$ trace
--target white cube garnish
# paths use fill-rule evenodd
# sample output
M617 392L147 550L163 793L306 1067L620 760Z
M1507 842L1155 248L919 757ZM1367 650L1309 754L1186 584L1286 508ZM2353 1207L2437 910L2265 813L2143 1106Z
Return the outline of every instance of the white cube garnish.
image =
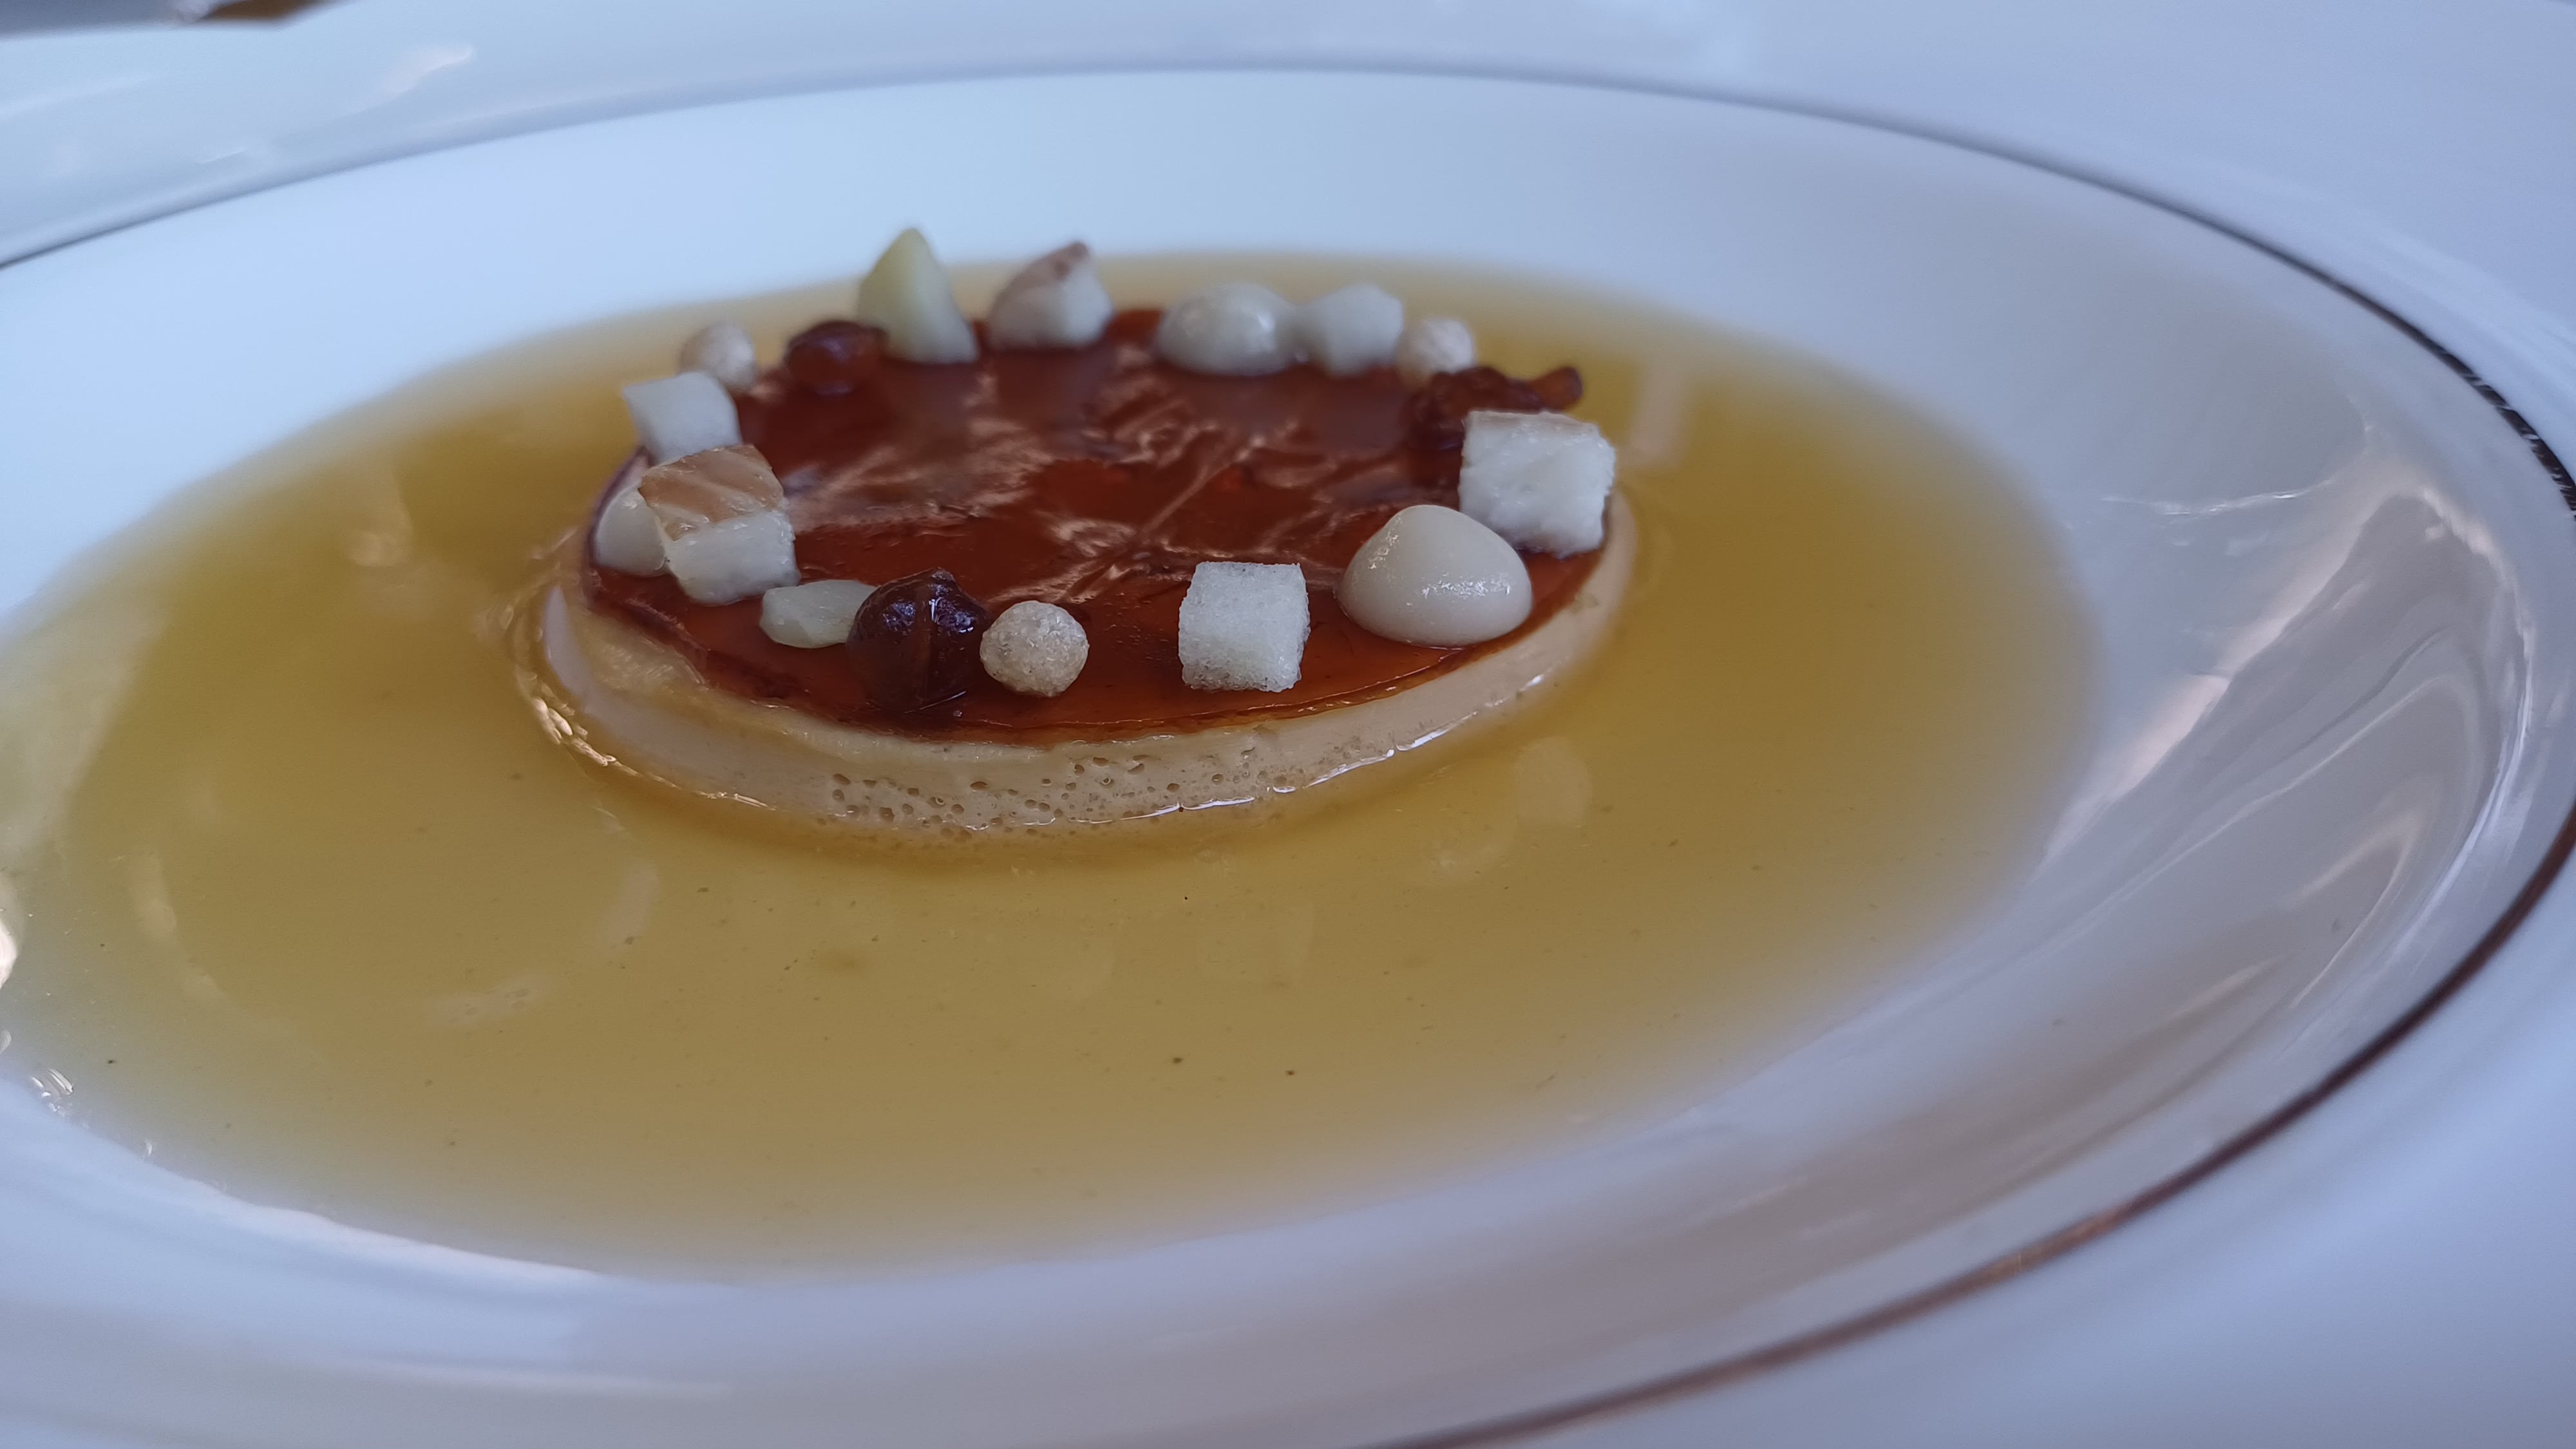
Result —
M857 612L873 592L873 585L851 580L821 580L770 589L762 594L760 625L765 635L777 643L793 648L814 649L846 643Z
M1324 372L1336 376L1351 376L1392 363L1405 322L1404 303L1379 287L1364 283L1345 287L1298 306L1295 318L1296 340L1304 356Z
M1088 346L1099 339L1115 310L1086 244L1075 242L1037 259L1014 276L997 295L986 320L987 335L996 349L1068 349Z
M700 452L647 470L637 488L662 536L667 567L686 595L702 605L728 603L798 582L793 529L784 511L784 489L757 449L737 445Z
M727 319L706 325L684 342L678 358L679 371L698 371L713 377L731 393L747 392L757 381L759 373L757 349L746 329Z
M979 642L979 655L987 675L1016 693L1038 697L1054 697L1073 684L1088 660L1088 637L1080 622L1067 610L1044 601L1024 600L1005 609L984 632Z
M664 379L627 386L622 391L640 443L652 463L663 464L710 449L742 443L738 414L732 397L721 383L704 372L686 371Z
M1198 563L1180 609L1178 642L1184 684L1192 689L1282 691L1297 684L1310 625L1307 586L1298 566L1225 562Z
M1593 424L1560 414L1477 411L1467 414L1459 490L1460 510L1521 548L1567 556L1597 549L1603 541L1605 507L1615 476L1616 451Z
M783 513L770 512L743 515L703 526L665 540L666 559L672 576L691 600L710 605L733 603L794 582L798 577L792 525Z
M663 538L653 512L641 496L640 479L619 489L601 509L592 536L592 558L601 567L637 576L651 576L663 573L667 567Z
M1278 372L1299 359L1294 329L1295 308L1275 292L1252 282L1217 283L1185 295L1166 308L1153 343L1158 356L1184 370L1213 375L1254 376Z
M918 228L905 230L889 246L859 286L855 315L858 321L883 329L887 336L886 352L899 360L927 364L965 363L975 360L978 351L971 325L956 302L947 272Z
M1405 325L1395 347L1394 364L1403 382L1417 388L1437 374L1464 370L1475 365L1477 353L1473 333L1466 323L1456 318L1435 316L1415 318Z

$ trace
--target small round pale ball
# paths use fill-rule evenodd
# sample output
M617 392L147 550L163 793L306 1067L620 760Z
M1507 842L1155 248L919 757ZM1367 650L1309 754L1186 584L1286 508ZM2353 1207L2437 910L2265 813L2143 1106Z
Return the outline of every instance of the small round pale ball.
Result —
M1474 335L1466 323L1453 317L1429 316L1415 318L1406 323L1395 345L1394 362L1401 379L1409 386L1418 387L1436 374L1463 370L1475 365L1477 353Z
M684 343L679 356L679 371L701 371L713 377L731 393L747 392L758 380L759 368L756 346L746 330L732 321L717 321L697 331Z
M1481 643L1512 631L1530 616L1534 592L1524 563L1512 545L1485 525L1457 510L1425 503L1403 509L1358 549L1342 578L1336 595L1348 617L1370 632L1399 642L1444 647Z
M987 675L1007 688L1027 696L1050 697L1063 693L1076 680L1088 660L1088 636L1075 616L1055 604L1032 600L1019 602L1004 610L983 633L978 650Z

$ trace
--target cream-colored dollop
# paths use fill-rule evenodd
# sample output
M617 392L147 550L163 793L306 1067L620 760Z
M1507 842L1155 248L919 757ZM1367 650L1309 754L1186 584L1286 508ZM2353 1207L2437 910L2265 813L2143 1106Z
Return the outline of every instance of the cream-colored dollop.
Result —
M1401 510L1359 548L1343 575L1336 594L1346 614L1369 632L1400 642L1445 647L1479 643L1505 635L1528 619L1534 596L1526 566L1513 546L1485 525L1457 510L1425 503Z
M1277 293L1252 282L1232 282L1210 285L1180 297L1166 309L1156 331L1155 351L1166 361L1186 370L1211 375L1254 376L1278 372L1299 360L1295 309Z

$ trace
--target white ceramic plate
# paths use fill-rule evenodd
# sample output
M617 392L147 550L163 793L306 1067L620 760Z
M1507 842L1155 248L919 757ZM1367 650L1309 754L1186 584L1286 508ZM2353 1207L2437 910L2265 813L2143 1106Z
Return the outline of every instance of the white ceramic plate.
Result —
M325 178L154 222L0 271L0 471L26 499L0 543L0 598L21 602L61 563L187 482L413 375L536 332L643 307L843 276L877 237L922 219L956 256L1018 256L1075 231L1105 250L1296 249L1449 257L1610 287L1803 349L1876 383L1999 458L2053 527L2099 628L2102 687L2080 777L2035 867L1977 928L1860 1012L1652 1131L1414 1198L1283 1227L1108 1256L917 1279L736 1285L622 1279L407 1245L217 1198L68 1127L23 1095L0 1101L0 1403L107 1442L484 1445L1381 1443L1530 1419L1716 1377L1913 1309L2107 1225L2188 1180L2328 1086L2483 955L2554 867L2576 761L2552 732L2571 678L2576 542L2551 461L2442 354L2323 279L2188 218L2032 168L1884 131L1706 102L1530 84L1313 74L1115 76L967 83L754 102L531 136ZM735 209L695 224L620 225L673 176L712 178ZM147 430L96 379L120 374L147 324L169 388Z

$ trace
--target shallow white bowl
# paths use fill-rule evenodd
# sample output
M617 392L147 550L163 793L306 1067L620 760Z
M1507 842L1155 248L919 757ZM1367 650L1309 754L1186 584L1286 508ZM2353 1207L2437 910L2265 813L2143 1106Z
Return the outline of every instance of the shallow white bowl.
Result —
M1984 448L2048 519L2097 622L2101 684L2078 778L2024 880L1886 993L1648 1131L1399 1201L1252 1232L1096 1257L912 1278L737 1285L619 1278L403 1243L217 1197L76 1130L14 1092L0 1109L0 1405L88 1441L351 1445L1359 1445L1540 1421L1706 1384L1921 1308L2116 1224L2221 1163L2365 1060L2495 946L2559 861L2576 775L2560 720L2576 660L2576 542L2555 461L2443 354L2331 282L2191 219L2034 168L1884 131L1707 102L1531 84L1314 74L1111 76L952 84L752 102L524 137L325 178L154 222L0 270L0 460L13 526L0 532L0 603L21 603L62 563L186 483L416 374L538 332L634 309L840 276L896 226L926 220L956 256L1023 255L1077 232L1104 250L1293 249L1450 257L1609 287L1801 349L1869 380ZM723 208L631 225L641 197L720 196ZM120 387L141 355L157 377L146 427Z

